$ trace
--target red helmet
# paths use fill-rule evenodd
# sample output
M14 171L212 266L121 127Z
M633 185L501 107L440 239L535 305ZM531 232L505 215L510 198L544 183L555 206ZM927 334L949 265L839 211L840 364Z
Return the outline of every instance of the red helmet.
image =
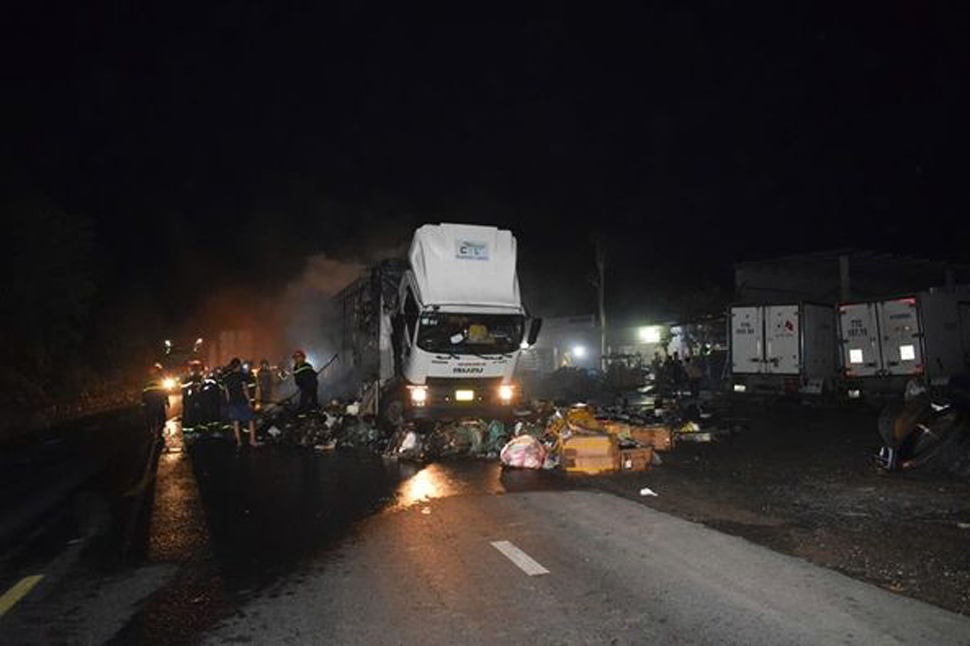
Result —
M293 352L292 356L295 360L297 358L301 358L305 359L306 357L306 353L301 349L297 349Z

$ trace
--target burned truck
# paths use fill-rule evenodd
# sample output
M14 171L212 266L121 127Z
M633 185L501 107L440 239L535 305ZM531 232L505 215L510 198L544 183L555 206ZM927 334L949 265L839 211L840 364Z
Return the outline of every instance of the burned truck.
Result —
M521 398L520 388L513 378L521 349L536 342L542 319L530 319L521 301L516 268L516 240L510 231L487 226L444 224L421 226L414 234L407 260L386 260L369 267L360 278L333 297L343 383L364 385L366 402L386 425L399 426L407 420L426 421L469 417L508 418Z

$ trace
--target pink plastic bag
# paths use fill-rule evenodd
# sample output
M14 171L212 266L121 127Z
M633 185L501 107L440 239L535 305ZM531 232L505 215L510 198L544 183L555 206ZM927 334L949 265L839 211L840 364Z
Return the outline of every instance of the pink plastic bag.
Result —
M511 440L504 446L500 454L501 461L505 466L530 469L541 469L546 457L546 448L535 438L528 435L522 435Z

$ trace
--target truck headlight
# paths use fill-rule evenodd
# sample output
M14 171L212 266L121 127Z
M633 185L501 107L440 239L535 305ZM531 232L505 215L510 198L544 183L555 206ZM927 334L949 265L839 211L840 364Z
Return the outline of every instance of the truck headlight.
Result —
M427 391L427 387L423 386L412 386L410 389L410 395L412 403L419 406L423 406L427 401L428 392Z
M513 386L509 385L501 385L499 388L499 398L503 403L507 403L511 401L514 395L514 390Z
M744 384L737 383L733 385L733 390L738 393L742 393L746 392L746 385Z

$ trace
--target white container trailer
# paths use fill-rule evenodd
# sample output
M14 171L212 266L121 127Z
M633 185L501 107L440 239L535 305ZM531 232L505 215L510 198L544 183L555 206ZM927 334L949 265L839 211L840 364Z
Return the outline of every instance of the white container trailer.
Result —
M731 308L730 352L732 375L732 386L735 392L797 392L817 394L832 387L837 374L836 337L834 310L830 306L811 303L772 305L736 306Z
M970 294L951 292L925 292L914 295L884 300L841 304L839 308L839 336L842 371L845 378L844 387L852 398L864 394L887 394L901 392L908 380L922 375L933 385L945 385L949 378L970 369Z

